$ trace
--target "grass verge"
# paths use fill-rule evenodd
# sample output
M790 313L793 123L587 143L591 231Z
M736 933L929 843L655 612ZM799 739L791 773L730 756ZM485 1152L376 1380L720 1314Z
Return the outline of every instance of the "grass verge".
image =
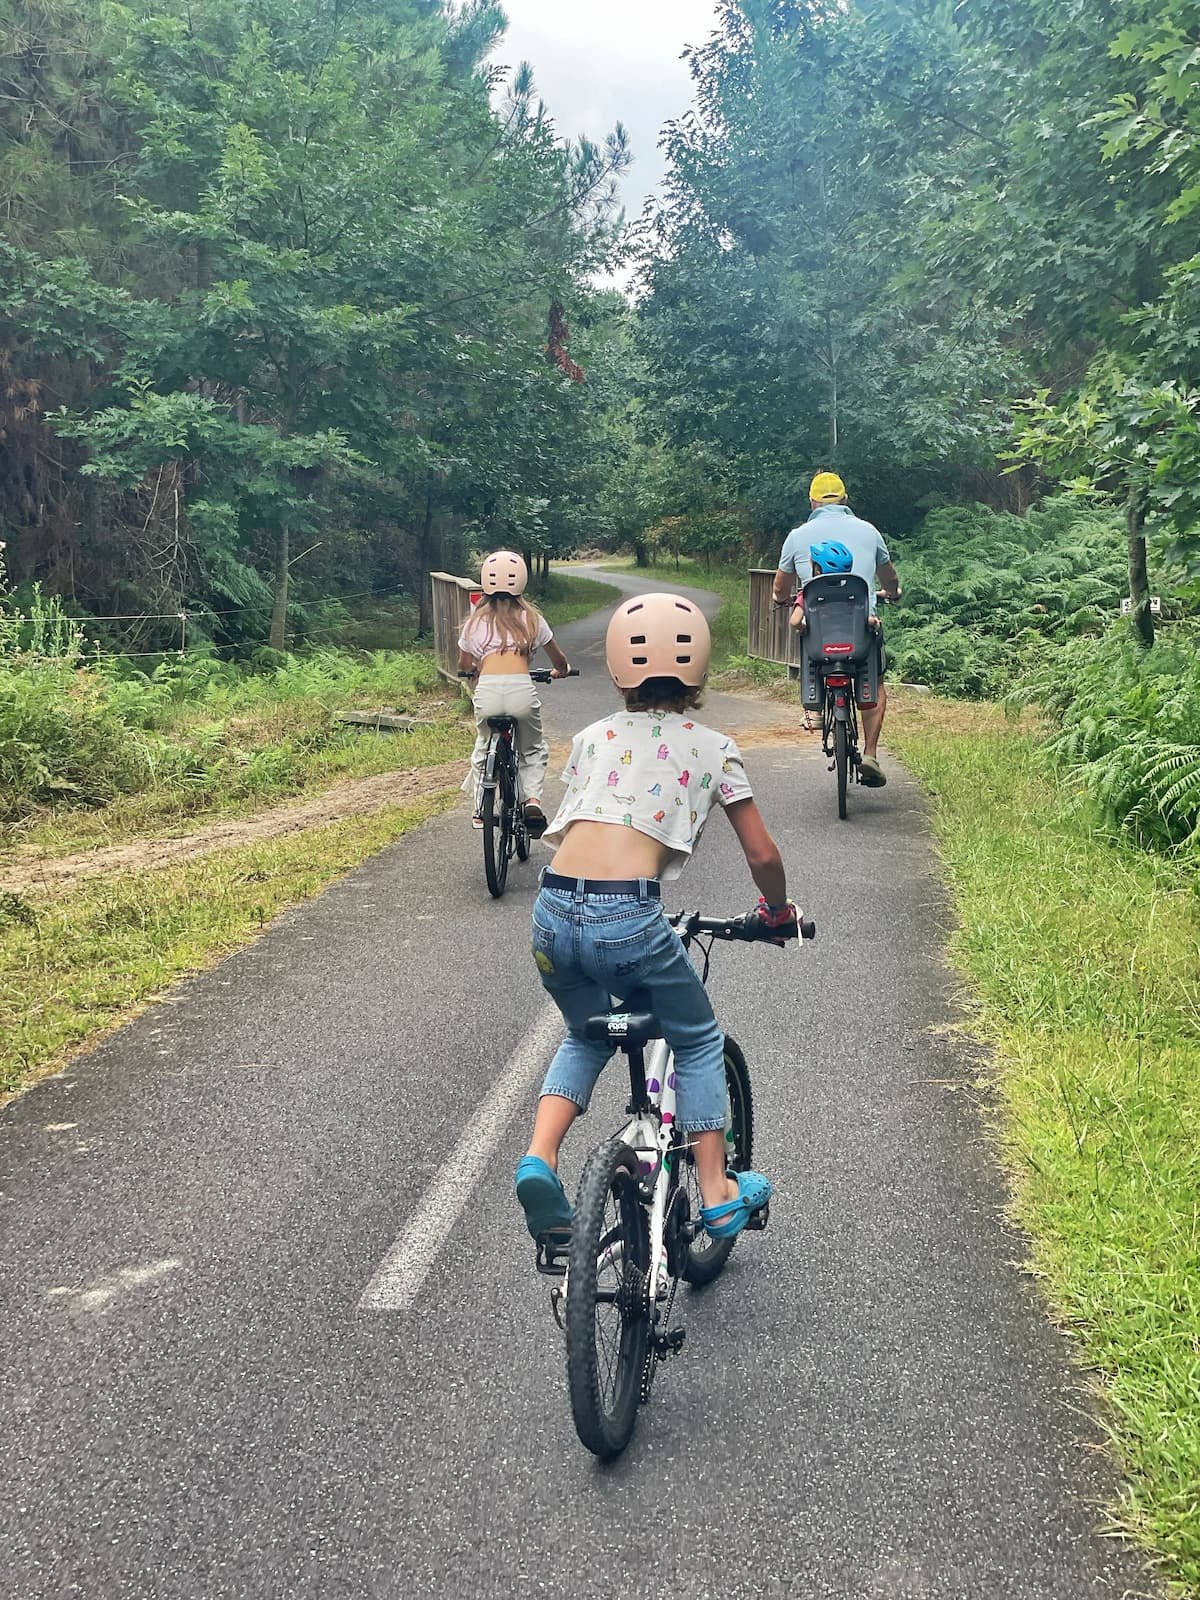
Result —
M24 1082L59 1063L68 1050L96 1042L103 1033L127 1020L179 976L209 967L256 935L282 910L313 895L454 801L456 790L412 804L207 857L173 868L88 881L67 895L17 900L0 896L0 1102Z
M54 856L136 840L187 834L218 818L252 816L267 807L320 794L337 781L433 766L468 755L474 738L458 696L445 689L409 701L407 709L430 722L407 733L379 732L334 723L332 713L355 704L376 710L382 697L349 696L329 703L316 696L295 702L265 702L213 721L210 713L184 706L172 729L181 740L209 741L188 769L167 771L135 793L119 794L95 809L49 808L0 835L0 861L5 842Z
M615 586L566 572L551 572L544 584L532 586L529 597L546 616L552 627L556 629L613 603L618 591Z
M637 573L639 577L660 578L669 584L709 590L718 594L723 602L712 624L713 652L713 672L725 672L733 662L740 668L748 663L746 655L749 613L749 578L746 566L715 566L707 568L695 561L666 562L638 568L629 559L605 564ZM779 669L771 668L772 676Z
M1101 1385L1107 1422L1127 1480L1114 1520L1158 1556L1181 1594L1200 1595L1200 1068L1200 885L1179 865L1098 834L1041 765L1033 738L990 709L913 698L892 718L887 740L928 788L959 919L951 953L979 1000L977 1028L994 1049L1004 1154L1012 1176L1015 1214L1032 1239L1033 1264L1057 1313L1073 1330Z

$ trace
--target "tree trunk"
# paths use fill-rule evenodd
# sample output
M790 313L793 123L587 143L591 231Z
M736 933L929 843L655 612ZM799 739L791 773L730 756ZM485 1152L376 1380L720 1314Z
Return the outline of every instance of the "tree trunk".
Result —
M1155 636L1153 618L1151 612L1144 524L1147 512L1146 493L1142 488L1130 487L1126 504L1126 525L1128 540L1129 599L1131 603L1130 622L1136 639L1144 646L1153 645Z
M279 527L276 544L276 562L275 585L269 643L271 648L282 652L286 647L290 551L290 531L288 522L284 520Z

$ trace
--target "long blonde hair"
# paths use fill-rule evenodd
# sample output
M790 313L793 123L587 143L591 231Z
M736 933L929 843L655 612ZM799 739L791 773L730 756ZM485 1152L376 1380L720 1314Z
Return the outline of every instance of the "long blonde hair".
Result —
M476 615L487 617L495 636L504 650L529 655L543 620L540 610L522 597L499 592L484 597L477 608Z

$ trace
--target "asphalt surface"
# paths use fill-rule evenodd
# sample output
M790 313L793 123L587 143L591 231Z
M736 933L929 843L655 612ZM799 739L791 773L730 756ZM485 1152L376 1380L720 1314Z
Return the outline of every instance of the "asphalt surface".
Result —
M526 935L537 862L515 868L503 902L487 897L479 841L460 808L409 836L0 1114L3 1219L0 1589L5 1596L170 1597L517 1597L932 1597L942 1600L1090 1600L1154 1592L1134 1556L1096 1531L1114 1482L1068 1350L1017 1267L1023 1242L1006 1230L971 1065L941 1031L955 1013L954 986L940 959L947 913L919 793L892 762L887 790L853 792L849 822L836 821L832 775L802 743L749 754L750 777L820 937L805 949L717 948L711 985L720 1017L746 1049L756 1088L758 1161L778 1186L769 1230L744 1240L713 1290L683 1297L686 1350L661 1371L629 1452L606 1470L581 1451L569 1420L561 1345L511 1189L540 1073L492 1131L491 1152L406 1312L364 1311L359 1301L543 1007ZM739 911L754 898L731 831L718 816L668 904ZM594 619L561 632L587 677L545 691L553 731L564 736L611 707ZM621 1068L615 1066L566 1154L569 1186L590 1143L619 1121ZM733 730L780 720L780 708L711 697L706 719Z

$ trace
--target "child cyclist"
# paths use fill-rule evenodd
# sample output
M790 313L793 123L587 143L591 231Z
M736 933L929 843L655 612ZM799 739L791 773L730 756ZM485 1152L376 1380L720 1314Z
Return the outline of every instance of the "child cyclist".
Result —
M757 1171L728 1176L725 1164L726 1088L723 1041L706 990L660 904L660 879L674 879L692 852L713 802L726 810L761 895L755 914L782 942L799 915L789 899L780 854L759 813L734 741L694 720L711 656L708 624L696 604L673 594L640 595L617 608L607 632L605 661L625 708L583 730L574 740L566 774L567 792L545 838L557 847L533 911L533 950L543 986L562 1012L569 1031L545 1076L528 1153L516 1169L516 1190L532 1236L571 1225L571 1207L557 1173L558 1150L570 1125L587 1107L610 1046L584 1038L584 1020L636 988L645 991L672 1050L678 1083L677 1126L691 1133L702 1200L701 1220L712 1238L733 1238L772 1195L772 1185Z
M481 569L482 600L468 618L459 637L459 671L475 677L473 702L478 732L469 773L463 787L474 799L473 827L484 827L480 812L481 784L491 732L487 719L502 715L515 717L520 789L523 798L525 822L532 837L540 837L547 826L541 803L549 752L542 730L540 702L529 671L532 655L544 647L557 677L565 677L570 667L541 612L522 597L528 580L528 568L521 555L503 549L486 556Z

